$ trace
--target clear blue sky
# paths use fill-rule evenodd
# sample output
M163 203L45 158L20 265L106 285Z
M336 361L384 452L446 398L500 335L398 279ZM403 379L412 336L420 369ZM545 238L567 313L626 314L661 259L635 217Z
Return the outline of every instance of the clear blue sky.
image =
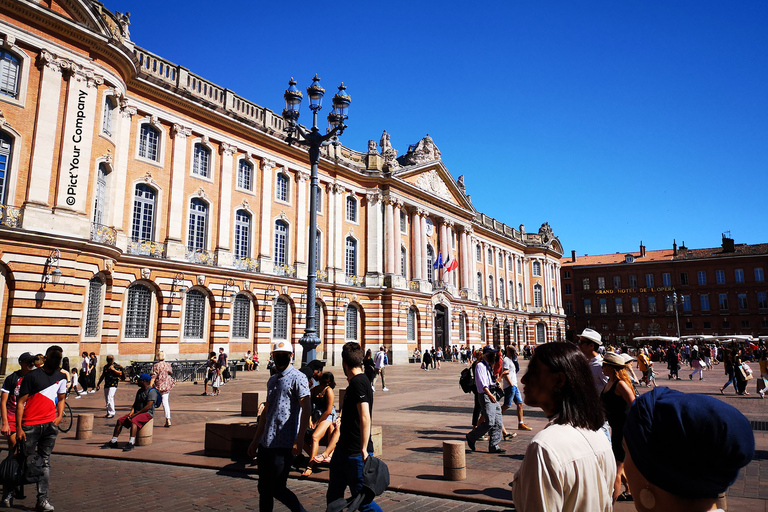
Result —
M335 3L220 0L214 3L191 0L180 2L106 0L108 9L131 12L133 42L279 113L283 109L282 93L293 75L303 90L317 71L329 98L343 80L353 100L343 144L365 152L369 138L378 141L384 128L401 154L429 132L442 153L443 161L456 178L463 174L475 208L513 226L524 223L531 232L548 220L567 253L592 254L636 250L641 239L650 250L670 247L674 238L692 248L719 246L721 232L730 230L737 243L767 243L766 194L768 187L768 2L744 0L525 2L392 1ZM306 106L301 121L310 123Z

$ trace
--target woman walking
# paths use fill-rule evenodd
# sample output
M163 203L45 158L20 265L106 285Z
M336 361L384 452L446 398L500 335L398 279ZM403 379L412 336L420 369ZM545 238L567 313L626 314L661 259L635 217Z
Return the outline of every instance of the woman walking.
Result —
M165 428L171 427L171 411L169 401L170 392L174 387L176 382L173 377L173 370L171 364L165 361L165 352L159 351L157 356L158 362L153 366L150 385L156 388L160 394L162 399L163 408L165 415Z
M611 445L617 468L616 480L613 486L613 500L629 501L629 494L621 491L622 483L626 478L623 471L625 454L622 444L624 427L629 409L635 399L635 392L627 371L624 358L613 353L607 353L603 361L603 373L609 378L600 396L605 409L608 422L611 428Z
M720 389L721 394L725 395L724 390L731 384L733 384L734 389L737 394L739 393L737 386L737 382L735 373L734 356L734 350L724 350L723 357L723 361L726 375L728 376L728 380Z
M527 372L521 379L525 405L542 408L549 421L548 425L532 439L514 481L513 494L516 509L520 512L552 510L563 512L611 512L613 508L612 491L616 477L616 465L609 441L601 430L605 418L589 363L577 346L566 342L553 342L538 346L531 359Z

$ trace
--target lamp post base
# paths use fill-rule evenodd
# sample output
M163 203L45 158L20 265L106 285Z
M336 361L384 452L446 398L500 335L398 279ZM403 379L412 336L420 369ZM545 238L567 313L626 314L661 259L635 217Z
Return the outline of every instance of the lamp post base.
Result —
M302 364L305 364L312 360L316 359L316 349L321 342L320 338L313 332L311 333L306 333L299 341L303 349L302 358Z

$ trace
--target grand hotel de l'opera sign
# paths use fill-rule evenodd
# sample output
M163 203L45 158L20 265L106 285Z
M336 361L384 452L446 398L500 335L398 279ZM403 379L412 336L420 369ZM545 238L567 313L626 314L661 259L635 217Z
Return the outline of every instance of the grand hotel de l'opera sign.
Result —
M15 366L17 355L59 343L70 357L85 351L115 355L118 361L152 360L157 350L165 350L168 359L200 359L221 346L235 358L250 349L267 358L272 340L288 339L298 347L305 327L309 216L309 163L306 149L287 143L283 117L192 72L144 49L131 41L129 15L109 10L92 0L0 0L0 327L2 335L2 370ZM542 343L562 338L566 326L559 284L562 246L547 223L530 233L480 213L471 202L462 176L456 180L442 162L435 142L428 135L399 155L386 132L361 152L339 145L322 149L317 200L317 267L318 356L338 365L343 343L354 339L368 348L387 347L394 363L404 362L415 348L455 345ZM455 269L435 269L438 259Z

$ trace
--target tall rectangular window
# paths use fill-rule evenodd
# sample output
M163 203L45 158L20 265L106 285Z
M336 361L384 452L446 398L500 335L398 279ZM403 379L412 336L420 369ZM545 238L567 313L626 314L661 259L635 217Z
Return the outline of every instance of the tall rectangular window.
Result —
M698 284L701 285L705 285L707 284L706 273L705 271L698 271Z
M758 308L761 309L768 309L768 294L765 292L757 292L757 296Z
M400 211L400 232L402 233L406 233L407 229L406 222L406 215L404 211Z
M128 289L128 298L126 306L125 333L125 338L149 338L149 326L151 310L151 291L146 286L140 285L134 285Z
M735 281L738 283L744 283L744 273L743 269L735 269Z
M232 309L232 337L238 339L247 339L250 335L249 331L250 311L250 302L247 296L240 294L236 296Z
M603 277L598 277L597 280L598 289L600 290L604 290L605 288L605 278Z
M85 337L96 337L98 334L99 321L101 317L101 294L103 283L99 277L94 277L89 281L88 300L88 304L86 318Z
M631 302L632 314L636 314L640 313L639 298L640 297L633 297L631 298Z
M346 240L345 267L347 276L356 276L356 248L357 244L355 239L351 237L347 237Z
M133 218L131 235L133 240L138 242L143 241L152 241L153 237L155 202L155 190L143 184L138 184L135 189L132 218Z
M648 287L650 288L654 286L654 278L653 274L646 274L646 287Z
M613 285L614 289L618 289L621 288L621 277L619 276L613 276Z
M671 286L671 277L670 273L663 273L662 276L662 282L663 286L667 287Z
M600 314L607 314L607 299L601 298L599 300Z
M569 295L571 295L572 294L571 285L572 284L566 283L564 286L564 294Z
M210 177L210 157L211 153L209 149L202 144L197 143L194 147L193 162L193 168L192 173L204 177Z
M104 107L102 125L102 132L107 135L111 137L112 133L113 117L114 111L116 107L116 102L112 96L108 96L105 100Z
M17 98L18 94L18 88L20 64L18 59L7 51L0 51L0 94L14 98Z
M237 182L239 188L251 191L252 182L253 166L247 161L243 159L239 161L238 167L238 171Z
M571 301L567 301L565 304L565 309L566 315L572 315L573 313L573 308L572 303Z
M590 299L584 299L584 313L587 314L592 314L591 301Z
M616 314L623 314L623 299L621 298L615 298L615 308Z
M478 262L482 261L482 250L480 244L476 245L476 259Z
M632 289L636 289L637 287L637 277L634 275L630 275L629 278L629 288Z
M274 264L276 265L285 265L287 260L287 237L288 233L287 224L281 220L277 220L275 224Z
M205 250L206 244L208 204L200 199L195 198L191 201L189 217L188 238L187 247L189 251L198 251Z
M250 234L251 216L245 210L239 210L236 212L235 227L235 241L234 246L235 258L244 259L250 257Z
M346 201L346 217L347 221L352 222L357 222L357 203L356 199L352 196L347 196Z
M755 282L764 282L764 277L763 268L755 268L754 270Z
M724 270L717 270L716 273L716 283L719 284L725 284L725 274Z
M683 311L691 311L691 300L690 295L682 295L683 303Z
M656 298L655 296L649 296L647 299L648 305L648 309L649 313L653 314L657 313L657 309Z
M747 293L741 293L737 294L738 306L740 310L744 310L748 309L747 297Z
M188 339L202 339L204 336L205 314L205 302L206 298L203 293L197 290L191 290L186 295L186 306L184 322L184 337Z
M700 297L701 310L704 311L709 311L710 309L709 297L708 294L701 294Z
M159 132L149 124L143 124L140 129L139 152L140 157L149 159L155 161L159 161Z
M277 173L275 194L276 200L284 202L288 202L289 194L289 177L282 173Z
M582 280L583 290L585 291L589 291L590 289L590 278L583 278Z
M727 294L723 293L722 293L718 295L719 307L720 310L727 310L728 308L728 298Z
M680 275L680 284L683 285L687 285L689 284L688 273L686 272L681 272Z
M345 334L347 340L358 340L358 313L356 308L352 305L348 305L346 312L346 325Z

